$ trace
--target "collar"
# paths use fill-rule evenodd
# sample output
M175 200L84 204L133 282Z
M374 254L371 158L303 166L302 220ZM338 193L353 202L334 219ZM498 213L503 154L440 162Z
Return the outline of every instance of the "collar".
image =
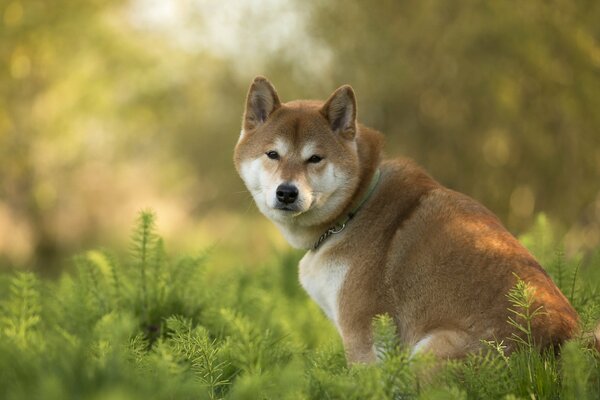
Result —
M331 235L339 233L343 231L347 224L357 213L371 196L373 193L379 181L381 173L379 168L377 169L374 174L369 186L368 190L366 192L354 208L343 218L339 220L324 233L323 233L315 243L312 248L315 252L327 238L328 239Z

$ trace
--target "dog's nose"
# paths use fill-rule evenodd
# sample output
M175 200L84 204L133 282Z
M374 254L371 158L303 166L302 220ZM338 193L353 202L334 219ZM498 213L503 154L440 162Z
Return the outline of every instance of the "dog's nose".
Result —
M278 186L276 190L276 196L279 201L285 204L291 204L295 202L298 196L298 190L296 186L289 184L285 183Z

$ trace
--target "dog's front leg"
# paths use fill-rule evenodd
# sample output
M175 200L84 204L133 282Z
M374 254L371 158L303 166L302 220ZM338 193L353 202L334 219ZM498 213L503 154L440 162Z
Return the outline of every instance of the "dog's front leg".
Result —
M348 364L363 363L372 363L376 361L376 354L374 349L372 329L370 319L367 318L362 321L358 320L350 321L345 321L346 323L341 324L340 331L345 351Z
M372 336L361 333L353 332L342 337L347 360L348 364L365 363L372 363L376 361L376 356L373 345Z
M350 267L339 297L339 316L337 322L338 329L343 342L348 364L361 363L373 363L377 361L374 345L373 328L373 318L377 315L386 313L385 305L381 300L381 296L373 295L379 293L376 289L378 284L374 278L366 275L364 269L371 271L375 269L364 265Z

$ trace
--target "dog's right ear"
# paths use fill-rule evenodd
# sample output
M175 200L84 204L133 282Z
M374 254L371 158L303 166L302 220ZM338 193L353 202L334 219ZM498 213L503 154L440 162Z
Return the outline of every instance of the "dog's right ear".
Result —
M254 78L249 90L246 101L246 108L244 114L242 127L244 131L249 131L256 128L265 122L272 113L281 106L280 100L274 87L265 77L258 76Z
M356 121L357 115L356 98L352 87L348 85L343 85L334 92L325 103L321 109L321 113L326 117L329 122L332 131L339 133L348 138L353 138L356 133Z

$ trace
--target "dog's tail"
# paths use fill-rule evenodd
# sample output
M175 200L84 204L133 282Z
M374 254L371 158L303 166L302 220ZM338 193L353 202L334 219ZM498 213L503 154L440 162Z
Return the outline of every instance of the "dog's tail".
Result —
M600 354L600 321L591 332L589 331L584 332L582 337L587 348L594 350Z
M581 333L579 338L583 340L583 345L589 349L594 350L600 355L600 323L599 321L592 331L587 330Z
M600 352L600 321L596 326L594 330L592 335L593 337L593 347L599 354Z

